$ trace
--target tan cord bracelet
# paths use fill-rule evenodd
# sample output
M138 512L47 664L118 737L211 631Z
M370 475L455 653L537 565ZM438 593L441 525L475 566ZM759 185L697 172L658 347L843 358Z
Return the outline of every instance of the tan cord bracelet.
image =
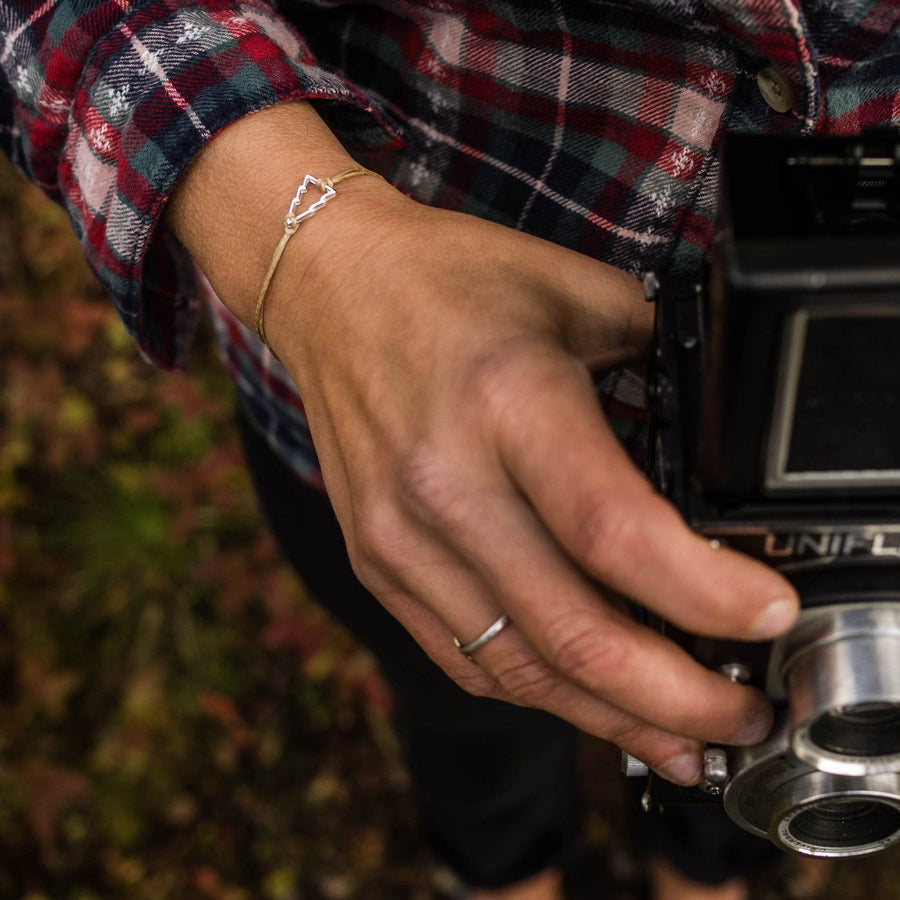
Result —
M312 216L337 194L333 187L340 182L353 177L368 175L382 177L376 173L359 165L345 170L330 178L317 178L307 173L297 189L284 220L284 232L275 250L260 291L254 313L255 330L258 337L269 350L277 358L266 337L264 322L264 305L269 286L288 242L304 220ZM310 185L315 185L323 196L298 215L295 210L303 202L303 197L309 189Z

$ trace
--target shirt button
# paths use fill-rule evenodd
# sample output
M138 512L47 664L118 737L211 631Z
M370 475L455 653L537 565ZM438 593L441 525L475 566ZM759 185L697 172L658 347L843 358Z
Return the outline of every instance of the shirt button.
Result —
M785 74L773 65L769 65L760 70L757 76L757 81L760 92L768 106L775 111L781 113L788 112L794 105L794 92L790 81Z

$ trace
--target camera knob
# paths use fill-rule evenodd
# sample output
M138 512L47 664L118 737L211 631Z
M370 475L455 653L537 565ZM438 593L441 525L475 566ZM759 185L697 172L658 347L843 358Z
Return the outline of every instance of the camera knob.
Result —
M704 752L704 758L703 769L705 781L720 787L724 785L730 777L726 752L722 747L708 747Z
M719 672L729 678L732 682L744 684L749 682L751 676L751 672L748 666L739 662L733 662L721 665L718 669Z

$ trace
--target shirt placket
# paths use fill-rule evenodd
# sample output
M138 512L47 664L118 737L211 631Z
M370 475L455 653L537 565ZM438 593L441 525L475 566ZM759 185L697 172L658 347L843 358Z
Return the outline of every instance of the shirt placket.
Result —
M756 71L758 89L774 114L794 117L800 133L813 132L822 115L823 107L818 61L807 20L799 0L704 0L714 20L732 39Z

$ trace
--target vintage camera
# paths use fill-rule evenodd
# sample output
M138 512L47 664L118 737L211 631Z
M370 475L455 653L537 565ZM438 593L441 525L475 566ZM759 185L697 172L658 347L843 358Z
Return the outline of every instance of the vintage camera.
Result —
M649 471L659 490L674 503L694 530L775 567L795 585L803 601L800 621L784 639L762 644L706 639L678 632L665 622L654 622L707 666L765 690L776 706L776 725L767 740L752 748L708 747L703 787L686 791L651 775L644 806L720 798L733 821L787 850L826 858L872 853L900 841L900 138L894 131L844 138L729 136L721 154L720 222L713 250L702 278L647 277L648 298L657 303L656 345L648 381L651 422Z

